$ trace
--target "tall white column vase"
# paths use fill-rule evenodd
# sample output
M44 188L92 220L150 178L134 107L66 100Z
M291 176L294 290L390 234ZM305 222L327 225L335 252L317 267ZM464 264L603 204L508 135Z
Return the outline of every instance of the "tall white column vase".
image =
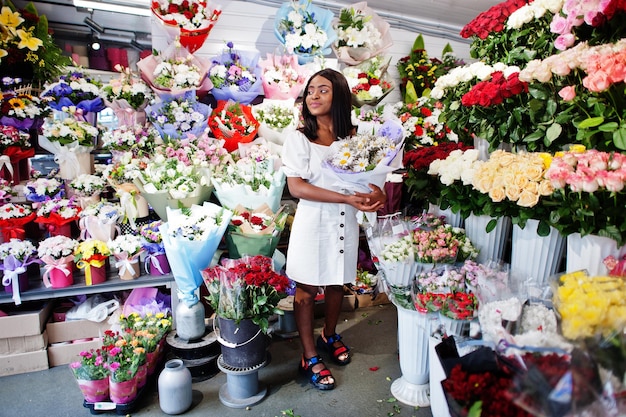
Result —
M618 248L616 241L612 239L595 235L591 235L581 236L579 232L567 236L566 268L566 272L571 272L586 269L591 276L600 275L606 275L608 272L602 261L611 254L618 259L626 254L626 245Z
M454 227L463 227L464 222L460 212L454 214L450 208L443 210L437 205L429 204L428 212L433 214L437 216L445 216L446 222Z
M411 406L425 407L430 405L429 390L429 341L432 325L437 322L437 315L409 310L396 305L398 314L398 330L399 360L402 376L394 381L391 386L391 393L398 401Z
M491 232L487 233L486 228L487 224L491 221L492 217L485 215L478 216L471 214L465 221L465 228L466 234L474 246L479 249L479 253L476 262L481 263L485 263L490 260L498 261L502 259L505 245L507 241L511 228L511 219L507 217L501 217L497 219L497 225Z
M510 268L512 273L520 274L523 279L532 278L538 283L544 283L547 278L557 272L565 247L565 238L554 228L550 227L550 234L544 237L537 235L537 228L539 224L539 220L529 219L524 229L516 225L513 226L512 233L512 244Z

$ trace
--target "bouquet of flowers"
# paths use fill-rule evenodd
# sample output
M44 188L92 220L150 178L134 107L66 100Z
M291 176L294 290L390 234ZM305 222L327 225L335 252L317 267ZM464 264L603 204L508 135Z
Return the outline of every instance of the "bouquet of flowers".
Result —
M393 85L386 74L390 59L386 59L380 56L375 56L355 66L351 66L347 67L342 71L347 80L352 93L352 101L354 106L361 107L364 105L376 106L383 98L393 90Z
M376 135L367 133L339 140L333 143L327 159L323 162L323 166L331 171L337 179L336 188L348 192L358 191L365 192L370 192L369 183L383 187L387 174L398 168L392 164L396 157L400 152L403 146L403 135L402 130L398 123L393 121L386 121Z
M417 229L413 231L413 237L417 262L438 264L445 263L463 262L467 259L474 259L478 254L478 252L467 238L463 229L446 224L430 229Z
M222 206L232 209L240 204L246 207L258 207L265 202L274 213L278 210L284 187L286 183L286 177L280 166L279 158L272 153L264 141L257 140L250 144L239 144L239 154L231 164L226 165L225 169L213 176L212 183L215 189L214 193Z
M166 257L160 226L163 224L163 221L157 220L141 226L139 230L139 234L143 239L143 248L147 254L145 261L145 272L151 275L156 275L155 271L162 275L166 274L170 272L170 267Z
M288 214L284 212L282 206L275 214L266 203L254 209L248 209L240 205L234 208L232 217L225 236L227 250L231 259L238 259L245 255L260 255L272 257L280 239L281 234L284 229Z
M159 132L161 136L164 140L183 138L190 134L198 136L206 129L208 116L211 112L210 106L197 101L194 91L184 93L183 97L172 98L147 107L146 111L149 120Z
M389 116L386 112L386 105L380 105L375 107L353 107L352 117L352 121L357 127L357 133L366 133L371 132L375 134Z
M360 2L340 10L338 19L333 19L332 24L338 38L332 43L332 48L339 61L351 65L357 65L366 60L380 55L393 45L390 30L390 25L376 14L372 9L368 7L366 2Z
M624 172L625 155L617 152L603 152L595 150L586 150L582 147L578 146L565 153L557 153L545 174L555 191L553 197L556 203L550 214L551 224L563 235L578 233L584 236L590 234L606 236L616 241L618 246L622 246L626 240L626 229L624 224L617 219L621 218L620 209L625 203L624 187L626 183Z
M12 298L16 305L21 304L19 276L26 273L28 265L40 262L37 256L37 250L33 243L27 240L11 239L12 240L0 244L0 257L3 261L0 265L0 269L3 273L2 284L6 287L11 286L12 290Z
M290 54L282 55L270 54L268 53L265 60L260 60L259 65L262 71L261 74L265 99L284 100L298 98L302 92L309 74L308 70L298 64L297 56Z
M170 41L176 39L192 54L202 47L212 29L218 20L221 14L221 6L211 6L208 1L200 0L192 0L183 2L168 0L158 0L152 1L151 8L152 12L162 24L168 35Z
M111 151L113 157L111 162L116 163L121 156L120 153L125 152L131 152L133 157L150 156L161 139L159 132L150 124L127 124L112 130L107 130L102 137L102 147Z
M289 286L289 281L287 277L274 271L272 259L261 255L255 256L246 256L239 259L224 259L219 265L202 270L202 276L209 293L207 299L219 317L235 320L238 325L244 319L250 319L256 324L260 326L262 332L267 333L269 329L269 318L275 314L284 314L277 306L280 299L284 297Z
M61 273L66 277L70 278L68 282L74 281L72 277L74 262L74 252L78 244L78 241L67 236L57 235L45 239L40 242L38 246L38 256L44 265L44 273L42 277L44 284L47 288L55 286L51 281L50 276L57 271Z
M81 269L85 269L85 282L87 286L97 283L95 274L92 272L92 268L103 270L106 262L111 253L105 241L90 238L80 242L76 247L74 253L74 258L77 268Z
M139 367L145 360L145 349L133 340L132 336L118 334L115 338L105 337L103 344L103 348L107 353L107 361L110 374L110 381L115 382L123 382L132 380L137 374ZM133 398L136 396L136 385L134 392L126 393ZM118 399L121 400L126 397L122 397ZM128 403L125 399L123 403Z
M81 111L85 114L90 113L95 114L103 110L106 106L102 97L102 82L91 78L81 71L73 71L61 76L58 81L46 85L41 97L43 98L50 97L49 106L58 111L65 111L64 108L69 108L74 107Z
M106 179L99 175L87 174L81 174L70 182L70 186L73 191L75 196L79 197L82 209L83 207L92 202L89 200L85 201L84 198L91 198L97 200L99 199L99 195L108 185Z
M71 232L70 223L79 219L79 214L81 210L80 206L76 203L74 199L58 198L54 198L41 203L36 212L37 216L34 221L41 224L45 225L48 231L52 235L62 234L68 236Z
M112 78L107 85L102 88L105 104L114 111L120 126L129 126L145 123L145 109L148 104L154 97L153 92L145 82L132 74L129 68L123 68L119 64L114 67L121 75L117 78Z
M44 119L50 115L51 110L48 104L48 100L37 97L30 94L13 92L3 92L0 102L0 124L13 127L22 131L27 131L33 129L39 129L43 123Z
M210 129L214 136L225 141L224 148L230 152L234 151L237 147L238 143L247 143L251 141L255 138L259 128L259 123L253 115L251 107L236 101L228 100L229 101L219 100L216 107L212 112L209 118L208 123Z
M9 241L13 238L24 240L25 236L24 226L35 219L36 215L33 211L30 206L23 204L18 204L8 202L0 206L0 230L4 241Z
M31 83L36 86L40 86L49 80L55 78L63 71L65 66L71 64L71 59L63 55L63 51L55 42L49 30L47 17L37 12L35 3L29 3L19 9L10 1L8 0L2 3L4 34L0 44L0 63L3 76L19 77L27 83Z
M118 268L118 273L121 279L133 279L140 276L139 257L143 252L144 241L142 237L138 235L128 234L121 234L113 239L108 241L107 246L116 260L115 266Z
M407 147L411 149L421 146L432 146L450 142L459 143L459 136L447 126L439 121L439 117L441 114L441 103L432 100L427 97L421 97L412 103L398 103L393 106L393 112L402 123L405 133Z
M79 226L81 230L81 240L85 240L91 238L106 242L107 241L114 238L116 232L119 233L119 228L116 224L122 215L122 207L117 203L105 201L100 201L95 203L88 205L81 210L80 215Z
M266 99L262 103L252 106L252 112L254 117L259 123L259 128L258 132L259 136L275 145L275 153L280 154L280 150L289 132L295 131L298 125L299 117L299 113L294 99L282 100L276 100Z
M316 57L321 57L330 53L330 48L337 36L332 27L333 12L329 10L314 6L310 0L296 0L283 3L276 14L274 25L274 32L279 42L285 46L286 50L298 56L298 60L302 64L310 62Z
M86 147L93 147L96 140L100 132L98 128L87 122L72 117L68 117L62 120L55 120L43 126L43 134L49 140L66 146L74 144Z
M23 132L12 126L4 125L0 125L0 155L0 173L6 167L11 177L15 177L14 167L20 160L34 156L34 149L31 148L30 135L29 133Z
M40 203L50 199L58 198L62 198L65 193L63 183L54 177L50 178L41 177L34 180L27 182L25 186L24 193L27 200L36 203Z
M439 312L442 308L448 295L453 293L453 291L463 291L465 287L464 282L464 274L460 269L447 265L434 268L430 270L421 272L416 275L411 294L415 310L422 312Z
M233 42L227 42L228 49L212 59L212 64L209 70L209 77L213 85L212 95L218 100L233 100L243 104L250 104L257 96L262 94L261 68L258 61L260 56L257 51L235 51Z
M140 60L137 65L141 72L142 77L162 99L170 98L182 95L186 92L194 92L197 97L203 97L213 86L207 76L209 65L205 60L200 60L183 47L177 41L168 46L165 50L157 55L151 54Z
M199 302L195 292L202 283L202 277L200 271L208 267L230 221L232 212L217 205L206 202L202 205L193 205L189 208L179 209L166 208L168 221L159 227L170 266L178 287L178 299L189 307Z

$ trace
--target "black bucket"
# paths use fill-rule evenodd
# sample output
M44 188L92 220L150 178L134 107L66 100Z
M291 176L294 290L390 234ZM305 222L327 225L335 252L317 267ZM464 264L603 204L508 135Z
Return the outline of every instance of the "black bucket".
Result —
M238 325L233 319L227 319L217 316L217 326L214 325L216 336L221 345L221 350L224 363L230 367L242 369L255 367L265 362L266 358L267 340L266 335L261 331L259 326L253 323L251 319L242 319Z

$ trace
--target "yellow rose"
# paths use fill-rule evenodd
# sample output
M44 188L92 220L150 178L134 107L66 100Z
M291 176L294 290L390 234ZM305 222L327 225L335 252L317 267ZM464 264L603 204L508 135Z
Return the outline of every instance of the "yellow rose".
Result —
M575 145L570 145L569 150L569 152L578 153L582 153L586 151L586 147L584 145L578 144L573 144Z

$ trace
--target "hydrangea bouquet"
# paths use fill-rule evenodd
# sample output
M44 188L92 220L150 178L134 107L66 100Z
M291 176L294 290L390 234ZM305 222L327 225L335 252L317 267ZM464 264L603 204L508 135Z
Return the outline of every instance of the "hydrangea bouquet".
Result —
M209 77L213 85L212 95L218 100L234 100L243 104L249 104L258 96L262 94L263 88L259 59L260 55L257 51L243 51L234 49L234 43L229 41L226 45L228 49L212 59L212 63L209 72Z

